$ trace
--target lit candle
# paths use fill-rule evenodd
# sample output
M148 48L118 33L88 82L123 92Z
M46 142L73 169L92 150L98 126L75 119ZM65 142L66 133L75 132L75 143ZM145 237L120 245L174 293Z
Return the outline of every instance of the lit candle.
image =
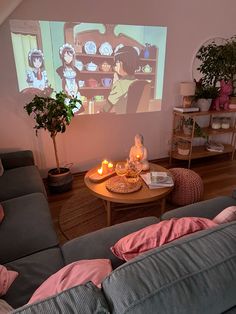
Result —
M107 174L108 172L108 161L107 160L103 160L102 163L102 172L103 174Z
M113 170L113 165L110 161L108 164L108 168L109 172L112 172Z
M138 153L136 156L137 161L140 161L141 157Z
M103 173L103 169L101 168L100 167L97 171L99 175L102 175Z

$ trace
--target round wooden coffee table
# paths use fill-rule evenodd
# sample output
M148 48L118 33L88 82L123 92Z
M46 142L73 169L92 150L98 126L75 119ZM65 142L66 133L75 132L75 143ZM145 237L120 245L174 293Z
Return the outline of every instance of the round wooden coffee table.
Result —
M112 208L111 203L136 204L152 202L157 200L161 200L161 213L163 213L165 209L165 201L166 197L171 191L174 187L167 187L154 189L150 189L142 180L142 185L141 189L132 193L119 193L111 192L107 189L106 184L107 179L97 183L92 182L89 178L93 173L97 172L99 166L88 171L85 176L84 181L86 186L87 186L91 193L104 201L105 208L107 212L107 225L110 226L111 224ZM151 163L150 164L150 171L166 172L171 175L167 168Z

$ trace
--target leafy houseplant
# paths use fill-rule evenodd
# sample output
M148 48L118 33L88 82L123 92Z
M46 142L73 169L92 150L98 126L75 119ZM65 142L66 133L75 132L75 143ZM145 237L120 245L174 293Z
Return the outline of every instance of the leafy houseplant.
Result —
M184 116L182 120L183 130L186 135L191 135L192 133L192 132L194 121L191 117L186 118ZM200 137L208 139L208 135L204 132L197 122L195 120L194 132L194 136L196 137Z
M195 94L195 99L203 99L201 98L208 99L214 99L218 97L219 93L219 88L215 87L216 86L204 85L203 84L199 85L197 83Z
M66 168L60 168L56 142L56 137L58 133L63 133L66 131L66 127L70 124L71 120L74 115L73 110L81 106L81 101L76 98L69 98L65 92L61 91L56 93L54 98L47 96L39 96L35 95L31 102L25 105L24 108L30 116L32 114L34 119L36 123L34 127L36 130L36 135L38 134L38 130L41 129L47 130L49 132L53 142L55 156L56 162L56 168L49 171L54 175L58 175L64 172Z
M235 94L236 72L236 36L234 36L229 39L225 40L222 44L218 45L214 41L207 45L201 47L198 52L196 56L201 62L201 63L198 69L203 75L202 80L204 85L216 86L217 82L221 80L227 81L231 81L234 87L234 92Z
M197 104L201 111L208 111L211 105L212 100L218 97L220 90L219 92L219 88L211 85L203 84L202 79L200 81L196 82L196 88L195 95L194 97L197 102Z

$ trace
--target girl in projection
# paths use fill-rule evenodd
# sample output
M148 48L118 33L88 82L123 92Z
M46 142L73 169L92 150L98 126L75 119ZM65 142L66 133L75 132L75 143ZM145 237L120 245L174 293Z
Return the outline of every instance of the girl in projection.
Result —
M137 51L133 47L129 46L124 46L115 53L114 57L114 61L115 65L114 70L115 71L114 75L112 88L107 101L103 108L103 112L108 112L112 110L119 114L126 113L127 109L127 98L128 92L130 85L136 81L135 75L135 70L137 69L138 59L139 59Z
M61 66L56 70L58 74L62 80L62 84L63 88L68 95L73 97L74 96L78 96L79 92L78 91L78 79L79 73L78 69L74 66L75 52L74 48L69 44L67 43L60 47L59 51L60 57L62 61L62 66Z
M77 97L79 100L81 97L80 93L78 90L78 80L79 72L77 68L75 67L74 62L75 56L75 52L74 48L69 44L67 43L60 47L59 51L60 57L62 61L62 66L58 67L56 71L62 80L62 86L64 91L71 97ZM79 109L79 113L83 112L84 110L83 106L79 104L78 103L76 113Z
M29 85L29 87L33 87L38 89L43 90L48 87L48 80L46 71L44 67L44 57L42 51L38 49L31 49L28 54L28 61L30 68L32 69L27 71L27 75L26 80Z

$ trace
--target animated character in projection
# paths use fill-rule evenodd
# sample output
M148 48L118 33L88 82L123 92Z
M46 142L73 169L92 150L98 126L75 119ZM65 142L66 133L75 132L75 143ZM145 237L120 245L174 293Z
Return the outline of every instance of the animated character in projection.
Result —
M60 57L62 61L62 66L58 67L56 71L62 80L62 86L65 92L70 96L79 96L80 94L78 90L78 86L79 70L75 67L74 63L75 57L75 51L72 45L71 45L67 43L60 47L59 51Z
M114 56L115 67L114 68L115 72L114 75L112 88L107 101L103 108L103 112L108 112L113 111L118 114L122 114L130 111L128 107L127 101L129 97L129 88L134 82L138 81L134 75L136 70L138 66L139 57L136 49L130 46L124 46L117 51ZM135 96L138 93L134 93L134 98ZM132 96L131 98L131 104L132 102Z
M29 87L33 87L38 89L43 90L48 87L48 80L46 71L44 67L44 58L43 53L41 50L37 49L31 49L28 54L28 60L29 66L32 68L29 70L27 70L27 75L26 80L29 85Z
M72 45L71 45L67 43L60 47L59 51L60 57L62 61L62 66L58 67L56 71L62 80L62 86L64 91L71 97L76 97L79 99L81 98L80 91L79 93L78 86L79 70L75 67L74 63L75 59L75 51ZM77 104L77 108L74 112L80 113L84 111L84 107L78 103Z

